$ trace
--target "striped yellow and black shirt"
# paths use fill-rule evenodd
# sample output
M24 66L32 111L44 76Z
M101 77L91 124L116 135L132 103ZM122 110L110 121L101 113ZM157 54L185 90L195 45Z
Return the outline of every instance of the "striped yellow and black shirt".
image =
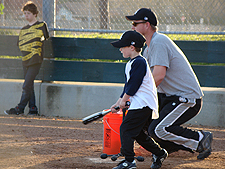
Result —
M35 24L31 25L24 26L21 30L19 35L19 39L18 44L19 48L22 53L23 56L22 57L23 64L24 66L28 66L39 63L42 63L43 59L43 53L42 51L43 41L49 38L49 35L47 25L45 22L41 22L37 21Z

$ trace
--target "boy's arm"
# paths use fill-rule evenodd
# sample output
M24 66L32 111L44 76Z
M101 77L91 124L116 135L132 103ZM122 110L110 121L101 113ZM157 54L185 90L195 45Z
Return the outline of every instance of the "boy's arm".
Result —
M120 107L122 109L126 108L127 106L126 107L126 102L129 100L130 96L125 93L124 94L123 96L120 100L119 108Z
M129 72L130 77L129 78L126 84L126 87L124 93L126 93L126 94L131 96L135 95L135 94L138 90L141 85L143 80L146 73L147 65L146 61L145 61L141 59L138 59L134 61L131 66L131 70Z

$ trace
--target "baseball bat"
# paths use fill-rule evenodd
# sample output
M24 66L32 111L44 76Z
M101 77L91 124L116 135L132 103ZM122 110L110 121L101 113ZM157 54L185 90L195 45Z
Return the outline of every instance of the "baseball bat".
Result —
M97 112L86 117L82 119L82 123L86 125L87 124L100 118L111 112L111 109L107 110L105 110L98 112ZM129 106L130 104L130 103L128 100L126 103L126 106ZM117 107L114 108L117 110L119 110L120 109L118 105Z

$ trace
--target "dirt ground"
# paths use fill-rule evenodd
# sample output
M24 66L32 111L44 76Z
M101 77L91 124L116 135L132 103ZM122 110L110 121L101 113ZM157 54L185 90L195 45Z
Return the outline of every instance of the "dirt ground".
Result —
M26 169L95 169L108 169L114 167L118 163L119 159L114 162L108 158L103 160L100 157L103 147L103 125L101 121L97 121L87 125L83 125L80 120L65 118L13 116L0 115L0 169L15 169L19 168ZM224 128L200 126L188 126L193 129L202 129L210 131L214 133L213 147L213 151L211 155L204 160L197 160L197 153L192 154L187 152L181 151L171 154L163 163L162 169L211 169L213 168L218 169L225 168L225 130ZM135 145L135 151L137 155L141 155L145 158L145 162L137 162L137 168L142 169L149 169L151 162L151 154L141 148L137 145Z

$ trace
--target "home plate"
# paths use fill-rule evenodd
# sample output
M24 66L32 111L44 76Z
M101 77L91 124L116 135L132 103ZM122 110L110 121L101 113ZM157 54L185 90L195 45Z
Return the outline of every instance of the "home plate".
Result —
M98 158L86 158L95 163L118 163L116 161L112 161L111 158L104 159Z

